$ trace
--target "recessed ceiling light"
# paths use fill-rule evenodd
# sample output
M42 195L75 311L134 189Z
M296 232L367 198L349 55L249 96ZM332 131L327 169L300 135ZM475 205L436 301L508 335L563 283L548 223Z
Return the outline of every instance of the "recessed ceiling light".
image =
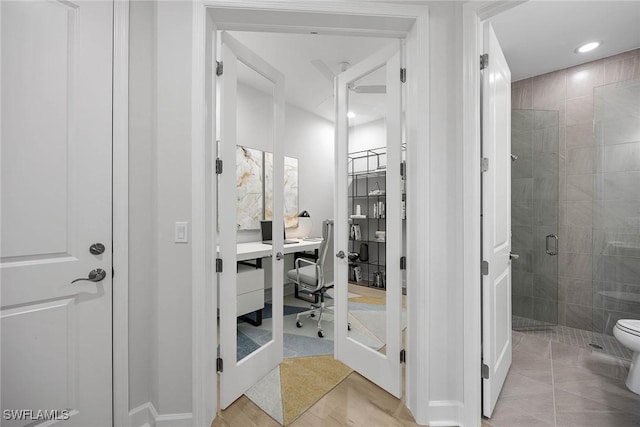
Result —
M354 112L350 111L347 113L347 117L350 119L356 118L354 117L356 116Z
M576 48L575 51L577 53L585 53L593 50L600 46L601 42L599 41L593 41L584 44Z

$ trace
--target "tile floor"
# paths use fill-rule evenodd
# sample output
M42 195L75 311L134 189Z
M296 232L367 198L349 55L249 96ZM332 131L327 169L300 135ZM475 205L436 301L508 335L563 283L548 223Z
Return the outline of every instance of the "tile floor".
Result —
M573 328L561 325L551 325L541 322L516 316L512 316L512 323L513 329L526 333L549 339L553 341L585 348L590 348L590 344L596 344L602 348L597 351L613 356L629 360L631 359L632 353L629 349L621 345L614 336Z
M483 425L497 427L540 427L544 426L569 427L625 427L640 426L640 396L629 391L624 384L629 366L628 361L574 345L554 341L551 333L547 336L513 331L513 362L492 417L484 420Z

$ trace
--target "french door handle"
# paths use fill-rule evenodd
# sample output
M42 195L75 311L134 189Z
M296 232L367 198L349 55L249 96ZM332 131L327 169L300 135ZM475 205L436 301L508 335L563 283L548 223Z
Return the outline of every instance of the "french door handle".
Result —
M283 252L277 252L276 255L276 260L282 260L284 256L282 253Z
M509 254L511 260L516 260L520 258L519 254L511 253L510 252L510 256Z
M336 252L336 257L341 258L339 259L343 259L345 258L345 254L342 250L337 253Z
M550 234L546 236L546 240L545 244L546 248L546 254L554 256L558 254L558 236L554 234ZM551 247L550 242L551 240L555 240L554 248L552 250Z
M106 276L106 271L102 269L98 268L99 269L95 269L90 272L87 278L78 278L72 281L71 283L76 283L74 282L82 281L99 282L103 280Z

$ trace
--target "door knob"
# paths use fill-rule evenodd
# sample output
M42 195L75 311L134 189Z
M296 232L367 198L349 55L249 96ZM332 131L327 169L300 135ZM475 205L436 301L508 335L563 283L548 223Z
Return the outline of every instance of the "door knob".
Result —
M91 245L89 249L91 254L95 255L99 255L105 252L105 246L101 243L95 243Z
M282 252L277 252L276 255L276 260L282 260L284 256L283 256Z
M106 271L102 269L98 268L99 269L95 269L90 272L87 278L79 278L72 281L71 283L74 283L79 281L83 281L98 282L103 280L106 276Z
M339 251L336 255L336 257L341 258L339 259L343 259L345 258L345 254L343 250Z

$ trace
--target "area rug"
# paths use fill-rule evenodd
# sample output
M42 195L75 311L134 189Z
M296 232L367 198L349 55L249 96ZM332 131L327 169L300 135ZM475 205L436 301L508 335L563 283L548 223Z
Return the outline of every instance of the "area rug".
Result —
M352 370L331 356L315 356L286 359L275 369L262 379L247 392L246 396L278 422L285 426L290 424L350 374Z

